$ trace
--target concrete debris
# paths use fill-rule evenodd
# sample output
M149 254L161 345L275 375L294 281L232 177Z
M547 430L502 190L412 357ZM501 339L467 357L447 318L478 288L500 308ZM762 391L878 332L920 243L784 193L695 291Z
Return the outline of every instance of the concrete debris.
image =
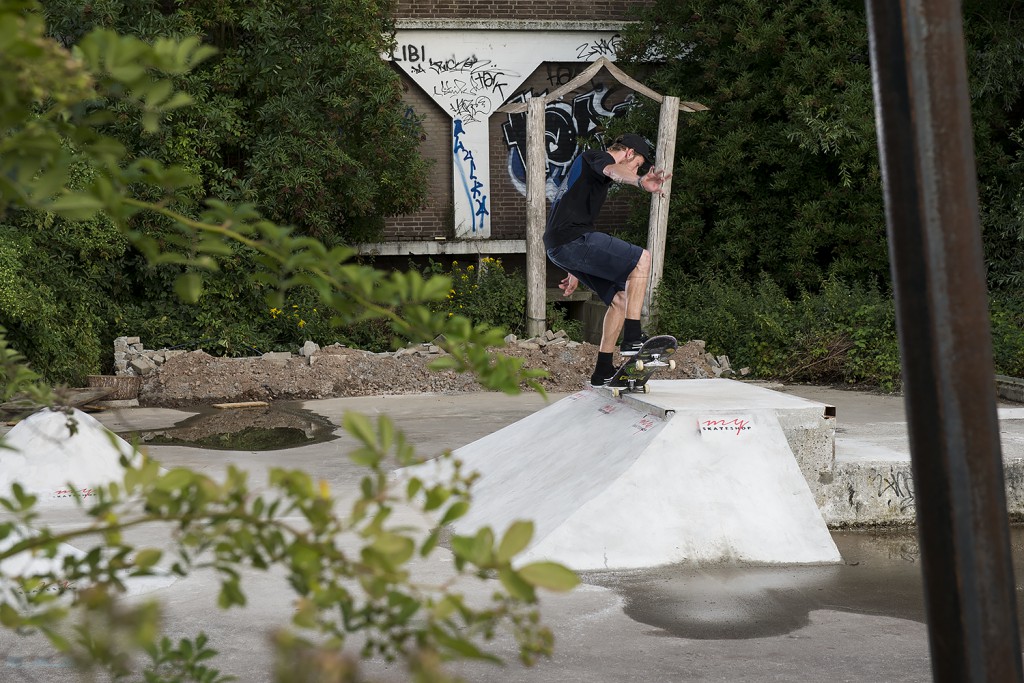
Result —
M293 350L232 358L211 356L201 350L168 349L133 351L124 336L115 340L115 374L144 377L139 396L140 404L174 406L214 401L218 402L420 393L456 393L481 389L470 373L430 370L430 364L443 353L443 338L414 344L392 352L374 353L334 343L315 350L311 342ZM564 331L550 331L525 340L510 334L496 352L521 359L525 367L547 373L538 382L547 392L572 392L587 384L596 362L597 346L571 340ZM727 376L712 356L709 360L703 347L692 342L681 344L675 356L676 370L658 373L666 379L703 379Z

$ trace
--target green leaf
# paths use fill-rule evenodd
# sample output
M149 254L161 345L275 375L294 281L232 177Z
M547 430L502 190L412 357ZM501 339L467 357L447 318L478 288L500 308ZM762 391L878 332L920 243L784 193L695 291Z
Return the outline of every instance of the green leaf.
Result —
M352 462L363 467L375 467L380 461L380 454L375 450L368 447L364 447L350 451L349 457Z
M460 361L454 357L449 355L439 357L428 364L428 368L433 371L450 370L460 369L461 365Z
M500 562L508 562L516 555L526 548L533 536L534 532L534 525L532 521L528 521L521 520L513 523L506 532L501 541L497 554L497 560Z
M450 523L463 516L469 511L469 503L463 499L452 504L446 511L439 523L440 527Z
M203 284L202 277L199 273L191 272L181 274L176 278L174 288L176 293L181 301L188 304L193 304L198 301L202 293Z
M138 569L143 570L150 568L158 562L162 556L162 551L154 548L147 548L136 553L134 560L134 564Z
M519 576L525 581L533 586L540 587L555 591L569 591L580 583L578 576L571 570L559 564L551 562L537 562L525 566L518 570Z
M70 220L77 221L84 221L93 218L98 211L104 207L100 199L92 195L81 193L69 193L58 198L47 206L48 209Z
M514 597L525 602L532 603L536 601L536 593L533 587L520 576L516 571L509 567L505 567L500 570L498 575L500 581L507 591Z
M377 449L378 444L377 439L369 419L365 416L359 413L348 411L343 416L342 424L344 429L363 443L370 448Z
M162 491L177 491L185 487L192 482L196 475L192 471L185 468L176 468L171 470L159 478L156 483L155 488Z
M0 624L8 628L14 628L20 625L23 621L21 616L8 602L0 603Z

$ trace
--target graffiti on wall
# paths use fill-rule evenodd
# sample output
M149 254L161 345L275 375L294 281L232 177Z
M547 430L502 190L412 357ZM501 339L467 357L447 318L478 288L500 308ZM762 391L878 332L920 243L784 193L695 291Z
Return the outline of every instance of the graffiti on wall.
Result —
M405 44L398 47L391 57L394 61L408 63L412 74L433 74L438 77L431 93L438 102L444 102L450 115L469 123L486 120L492 110L495 100L499 105L504 101L511 79L520 80L520 74L501 67L492 60L479 58L475 55L464 57L451 56L446 58L435 59L427 55L426 45Z
M621 43L621 37L616 33L615 35L607 38L601 37L596 37L576 47L577 57L580 61L593 61L601 57L606 57L614 60Z
M448 152L452 155L452 233L455 238L489 238L494 209L491 170L491 126L495 110L512 95L519 94L522 102L525 79L547 62L547 82L536 83L537 89L546 88L550 91L570 81L596 57L614 57L620 42L619 34L610 30L572 30L418 29L397 30L395 46L389 57L452 121ZM552 104L548 109L549 176L560 183L575 155L579 135L594 135L597 119L614 114L608 102L619 102L623 97L609 98L604 86L595 79L575 89L593 91L574 103ZM525 143L525 116L510 117L505 135L513 184L525 195L525 169L522 156ZM411 128L419 117L407 116ZM494 125L506 123L504 117Z
M484 185L478 174L473 152L465 146L463 139L465 132L462 119L455 119L453 127L453 152L455 169L462 182L462 190L465 194L472 209L471 234L475 234L483 229L486 219L489 214L487 207L488 197L484 192Z
M605 84L595 83L591 91L578 95L570 102L561 101L548 103L545 110L545 144L547 152L546 193L549 199L553 199L562 183L572 163L580 152L578 139L592 134L598 127L602 118L612 117L627 110L634 102L634 95L630 94L621 102L613 106L606 105L612 91ZM511 182L520 194L526 196L526 168L525 164L526 134L526 113L508 114L508 120L502 124L505 145L508 151L508 171ZM531 89L514 96L509 102L525 102L532 97L539 96L547 93L535 93Z

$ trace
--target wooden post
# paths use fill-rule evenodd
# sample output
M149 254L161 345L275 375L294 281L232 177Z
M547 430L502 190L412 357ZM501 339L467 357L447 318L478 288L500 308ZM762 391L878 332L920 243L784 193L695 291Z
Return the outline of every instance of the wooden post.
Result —
M642 312L642 321L645 326L650 326L657 313L653 308L653 296L663 276L668 213L671 193L671 180L663 186L663 195L652 195L650 212L648 243L647 247L652 256L651 275ZM665 96L662 102L656 151L657 168L671 174L673 170L680 99L672 96ZM652 328L652 333L659 331Z
M543 236L546 220L546 170L545 119L546 97L535 97L528 100L527 117L527 145L526 164L527 186L527 222L526 241L527 273L526 332L531 337L543 335L546 325L546 254L543 244Z

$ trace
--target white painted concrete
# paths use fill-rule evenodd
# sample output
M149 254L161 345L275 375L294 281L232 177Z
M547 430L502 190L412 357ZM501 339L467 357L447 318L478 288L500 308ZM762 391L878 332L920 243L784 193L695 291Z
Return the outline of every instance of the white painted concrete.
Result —
M91 416L76 409L70 416L62 412L44 409L21 421L7 433L0 445L0 493L9 496L12 483L16 481L28 492L38 495L40 503L63 499L74 499L70 491L77 490L82 495L89 496L89 490L99 485L122 480L124 473L119 461L121 455L132 457L135 450L125 440L115 435ZM72 433L69 421L73 421L75 431Z
M780 407L820 409L819 404L727 380L659 381L650 395L635 394L616 400L605 390L584 390L454 452L467 469L480 474L471 511L453 525L455 533L468 534L487 524L499 535L516 519L532 519L536 536L520 561L555 560L578 570L656 566L676 562L831 563L841 559L779 424L776 410ZM411 471L428 478L438 475L431 463Z
M0 561L0 576L4 579L59 576L63 575L63 566L64 558L69 557L81 559L87 554L78 548L67 543L59 543L54 557L47 557L41 554L24 551ZM131 577L125 571L118 574L125 586L125 596L134 596L143 594L172 585L178 578L168 570L160 567L153 567L151 575ZM22 541L35 536L35 532L17 529L3 539L0 539L0 552L6 551ZM58 591L64 589L73 591L79 587L73 584L60 581L56 584L49 584L44 590ZM10 580L2 580L0 584L0 597L17 589Z

